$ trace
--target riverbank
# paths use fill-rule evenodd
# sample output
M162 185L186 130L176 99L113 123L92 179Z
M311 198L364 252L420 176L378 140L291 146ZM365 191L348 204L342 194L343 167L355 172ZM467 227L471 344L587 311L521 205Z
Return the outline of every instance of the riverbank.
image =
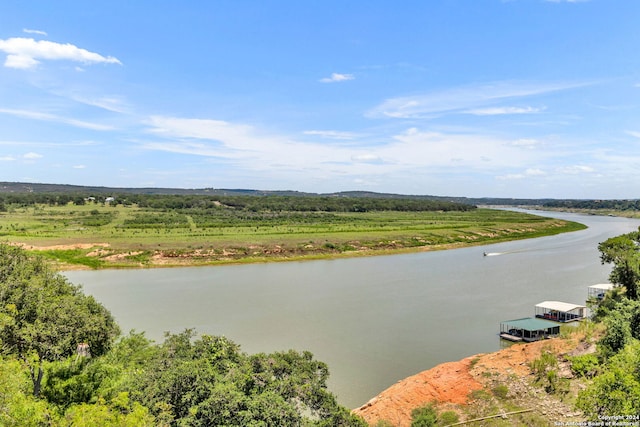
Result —
M252 254L240 253L232 248L221 252L214 250L167 250L143 251L114 249L107 243L75 243L46 246L39 246L16 242L9 242L10 245L18 246L26 250L41 254L50 259L58 271L69 271L99 269L166 268L208 266L276 262L322 260L362 257L446 250L483 245L487 242L463 242L445 244L405 247L401 243L391 241L387 248L378 248L360 247L345 251L314 250L310 247L303 253L286 249L279 245L272 248L255 248ZM515 237L497 240L493 243L522 239Z
M110 208L104 213L93 214L80 211L74 213L78 218L109 214L112 221L104 225L75 227L63 214L70 210L50 208L53 212L27 211L0 214L0 227L4 242L21 246L28 250L36 251L56 264L60 270L174 267L332 259L443 250L540 237L581 230L587 227L575 222L504 210L479 209L469 212L367 212L325 216L317 213L308 223L290 224L280 217L280 225L266 227L250 220L227 227L208 227L137 229L124 221L139 214L129 208Z
M404 379L385 390L352 412L362 417L371 425L389 425L405 427L411 426L411 410L429 404L434 404L439 413L447 411L455 412L460 422L484 417L483 426L501 425L527 426L563 424L585 421L584 415L573 406L577 392L584 387L583 380L571 374L570 357L595 352L595 340L592 334L583 332L587 327L575 331L567 336L526 344L516 344L496 352L471 356L458 361L444 363ZM558 381L563 381L562 390L551 392L545 389L545 381L538 381L532 366L534 361L539 360L544 353L549 353L558 362L557 369ZM512 413L508 417L499 414ZM497 416L492 423L493 416Z

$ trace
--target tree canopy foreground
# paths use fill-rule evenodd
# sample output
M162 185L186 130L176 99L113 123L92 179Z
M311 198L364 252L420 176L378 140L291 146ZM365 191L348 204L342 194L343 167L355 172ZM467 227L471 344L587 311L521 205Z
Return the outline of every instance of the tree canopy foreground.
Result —
M328 367L308 352L291 350L269 354L246 355L231 339L217 336L197 336L190 328L179 334L167 334L163 343L157 344L133 331L123 337L113 317L107 309L55 271L42 259L13 246L0 243L0 426L209 426L216 425L239 426L364 426L364 422L339 405L334 395L327 390Z

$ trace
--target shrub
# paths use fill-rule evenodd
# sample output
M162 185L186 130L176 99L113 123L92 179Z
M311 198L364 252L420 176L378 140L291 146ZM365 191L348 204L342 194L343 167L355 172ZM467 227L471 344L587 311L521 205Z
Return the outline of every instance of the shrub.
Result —
M493 395L497 397L497 398L504 399L507 397L509 390L507 386L503 384L502 384L495 386L492 390Z
M435 425L437 420L437 413L435 408L433 404L427 404L427 405L413 409L411 413L412 418L411 427L430 427Z
M577 356L570 358L571 365L571 369L574 374L581 377L590 378L594 377L599 371L599 360L595 354L586 354Z
M438 416L438 424L441 425L449 425L454 424L459 422L459 418L457 413L453 411L445 411Z

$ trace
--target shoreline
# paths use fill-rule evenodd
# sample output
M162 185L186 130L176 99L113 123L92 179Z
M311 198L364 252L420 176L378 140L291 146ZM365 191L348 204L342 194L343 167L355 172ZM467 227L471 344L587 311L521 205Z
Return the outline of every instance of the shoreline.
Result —
M561 371L562 379L581 381L572 376L566 361L567 357L595 352L595 346L580 333L574 333L567 337L561 337L529 343L519 343L491 353L482 353L466 357L457 361L446 362L400 380L351 412L364 418L370 426L386 421L397 427L409 427L411 423L411 410L431 403L440 411L455 411L462 421L469 421L488 407L498 407L495 414L480 413L484 416L500 416L509 410L513 411L515 406L520 412L532 412L532 416L552 424L585 421L584 415L565 401L563 397L542 392L541 386L535 383L530 364L546 352L550 352L563 364Z
M236 258L225 258L207 259L203 257L186 255L178 256L164 256L157 253L153 261L145 263L111 263L95 268L82 264L67 263L51 260L49 261L56 266L57 271L119 270L136 269L174 268L203 267L268 263L299 262L323 260L331 260L355 258L398 255L448 250L452 250L483 246L519 240L523 238L501 240L493 242L465 243L454 243L439 245L392 249L368 250L358 250L335 253L324 253L286 256L267 256L259 257L251 256ZM10 242L9 244L22 247L26 250L37 253L42 251L59 250L69 250L85 248L93 249L99 247L108 247L108 244L101 243L91 244L81 244L42 246L36 246Z
M581 230L587 227L577 222L527 213L492 209L479 209L472 212L421 212L387 211L313 217L304 221L299 218L289 224L287 215L278 218L275 224L265 224L241 217L235 222L217 227L197 227L194 223L188 228L165 226L149 228L143 222L139 228L122 226L128 221L155 215L124 207L93 208L89 206L72 210L68 207L49 208L44 213L23 211L0 215L0 226L12 230L4 234L3 239L6 243L18 245L30 251L38 252L63 271L83 269L115 269L205 266L347 258L446 250L548 236ZM109 222L92 226L80 226L90 218L108 215Z
M514 233L506 234L480 241L469 240L446 243L405 246L400 242L392 241L383 247L375 248L363 246L346 250L329 250L319 247L302 250L275 245L264 247L250 247L253 252L249 254L243 253L233 248L225 248L221 250L185 249L144 250L136 249L115 249L110 243L104 242L89 243L85 242L74 242L44 246L23 242L7 242L8 244L21 247L26 250L44 255L60 271L166 268L198 267L280 262L297 262L383 256L468 248L548 236L579 231L586 228L585 224L575 223L574 229L567 229L559 232L553 228L547 228L545 233L532 235ZM77 262L64 262L58 258L69 252L76 252ZM144 257L142 261L135 260Z

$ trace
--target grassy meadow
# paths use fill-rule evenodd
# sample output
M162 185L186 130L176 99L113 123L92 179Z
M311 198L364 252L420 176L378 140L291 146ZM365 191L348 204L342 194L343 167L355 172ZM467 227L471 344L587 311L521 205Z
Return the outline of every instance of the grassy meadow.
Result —
M583 229L581 224L504 210L476 209L465 211L371 211L367 212L277 211L254 211L227 209L159 209L97 203L78 205L70 203L62 206L39 204L28 206L11 206L0 214L0 241L23 245L57 262L61 268L112 268L201 265L357 256L424 250L435 250L529 238Z

